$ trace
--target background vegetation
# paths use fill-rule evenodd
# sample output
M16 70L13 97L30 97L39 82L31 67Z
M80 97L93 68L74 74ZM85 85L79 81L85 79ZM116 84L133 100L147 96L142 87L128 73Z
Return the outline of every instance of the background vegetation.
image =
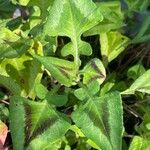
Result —
M27 150L90 150L94 149L111 150L150 150L150 63L150 0L85 0L0 0L0 149Z

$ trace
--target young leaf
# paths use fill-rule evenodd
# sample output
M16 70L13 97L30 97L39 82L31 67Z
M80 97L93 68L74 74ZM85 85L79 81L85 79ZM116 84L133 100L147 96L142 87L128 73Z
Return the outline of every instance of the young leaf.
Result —
M84 84L88 84L90 82L94 80L96 80L100 83L98 84L102 84L102 83L105 79L106 78L106 74L105 69L102 63L99 59L95 58L96 59L93 59L88 63L87 64L83 69L82 71L81 69L81 73L83 76L83 82Z
M91 82L86 86L84 86L80 88L75 90L74 93L74 94L78 99L83 100L88 99L90 95L94 96L100 89L100 87L99 83L95 80Z
M36 94L40 99L44 99L48 91L44 85L43 87L43 85L39 83L35 85L35 90Z
M135 92L136 91L137 91L150 94L150 81L149 83L150 75L150 69L146 71L143 75L136 79L134 83L128 88L130 89L128 89L121 93L124 94L134 94Z
M73 62L57 58L53 57L43 57L35 55L34 57L40 62L43 64L46 69L50 72L52 76L56 79L62 84L66 85L67 86L71 86L76 79L76 77L75 66Z
M84 134L87 137L96 143L98 147L104 150L121 150L122 137L123 127L123 119L121 99L120 95L118 92L114 92L106 95L102 97L91 97L85 104L80 106L72 115L72 118L75 123L81 130Z
M51 9L50 12L49 16L44 28L44 33L49 35L52 36L66 36L70 38L71 38L71 42L66 45L62 50L62 54L66 56L70 54L74 56L75 66L77 71L79 67L79 56L80 54L89 55L91 54L91 48L89 44L82 41L81 42L81 37L80 37L82 33L88 30L100 22L103 18L101 14L97 9L96 5L91 1L93 0L60 0L55 0L54 4ZM86 51L83 47L90 47L90 50Z
M33 149L40 150L44 150L50 145L54 142L56 141L64 135L71 125L55 111L53 109L46 101L40 102L29 101L29 100L19 96L15 96L11 98L10 107L10 126L11 134L13 142L13 148L16 150L22 150L26 149L29 150Z
M145 70L144 66L141 64L137 64L135 65L130 68L129 69L127 73L127 76L132 79L135 80L143 74L144 74Z
M118 32L109 32L107 33L101 33L100 36L101 52L101 56L102 54L104 64L107 65L107 63L112 61L114 59L126 48L129 43L129 38L125 36L124 36Z

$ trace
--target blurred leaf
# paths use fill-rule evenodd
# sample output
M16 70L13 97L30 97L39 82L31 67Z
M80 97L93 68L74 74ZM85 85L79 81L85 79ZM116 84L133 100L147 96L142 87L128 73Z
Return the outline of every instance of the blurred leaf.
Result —
M121 92L127 89L127 87L126 82L122 81L116 81L115 85L111 88L111 91L117 91Z
M1 36L0 39L1 44L3 41L12 42L17 42L15 41L19 40L20 37L16 34L10 30L6 28L1 28L0 31Z
M89 84L84 86L83 84L83 87L79 88L74 91L74 94L78 99L83 100L90 98L90 96L93 96L99 91L100 87L99 83L95 80L89 83Z
M2 75L0 75L0 85L1 85L8 89L9 90L11 90L9 91L13 93L11 94L20 94L21 93L21 89L20 86L15 82L17 81L14 81L11 77L7 77Z
M109 92L111 89L115 84L116 83L111 82L107 82L107 84L106 82L102 88L101 87L100 95L102 96Z
M143 74L144 74L145 70L145 69L142 64L137 64L128 69L127 76L128 74L128 78L130 78L134 80L135 80Z
M3 147L5 143L6 137L7 137L8 129L6 125L0 120L0 149L3 149Z
M129 150L149 150L150 148L150 143L149 139L143 138L145 137L135 136L132 141L130 145Z
M43 0L45 1L41 0L12 0L14 4L18 4L18 3L23 6L38 6L40 8L41 12L42 19L43 18L45 18L48 14L48 10L47 9L53 4L54 0Z
M61 147L62 140L57 140L57 141L53 143L47 147L46 146L46 150L59 150Z
M150 40L150 13L146 16L148 17L145 17L140 28L140 29L138 33L132 41L132 43L136 43L149 42Z
M143 0L145 1L137 0L125 0L126 4L127 3L129 11L145 11L148 7L150 3L150 0Z
M48 13L48 9L51 5L52 7L52 5L54 1L55 0L43 0L45 1L41 0L30 0L29 4L27 5L32 6L38 6L40 8L41 12L41 14L42 18L43 18L47 17Z
M40 99L44 99L48 91L44 85L43 87L43 85L39 83L35 85L35 90L36 94Z
M5 58L13 58L19 56L20 56L24 53L31 47L32 41L32 40L19 37L16 33L13 32L6 28L2 28L1 30L0 28L0 35L1 33L0 42L0 46L1 50L0 51L0 59Z
M65 105L68 100L68 98L67 94L61 95L56 94L58 95L52 95L49 91L46 96L46 101L47 99L48 103L53 104L59 107Z
M135 92L136 91L137 91L150 94L150 81L149 83L150 75L150 69L146 71L143 75L136 79L134 83L126 90L123 92L121 93L124 94L134 94Z
M87 142L89 145L96 149L100 149L99 148L92 140L88 139Z
M101 33L100 36L101 52L101 54L103 58L103 62L107 67L107 63L112 61L114 59L123 51L124 51L127 46L128 46L129 42L129 38L125 36L124 37L121 33L117 32L109 32L107 33Z
M136 131L141 135L144 135L142 134L146 133L150 132L150 116L149 118L150 114L150 111L146 111L143 117L143 121L140 125L136 127ZM150 108L149 106L148 109Z
M4 104L0 104L0 120L4 120L8 119L9 114L9 110L8 109Z
M91 61L87 63L87 64L83 69L82 71L81 69L81 73L83 76L83 82L84 84L88 84L90 82L94 80L96 80L100 83L98 84L102 84L106 77L106 72L104 67L102 63L99 59L95 58L96 59L89 60Z
M123 127L122 108L121 99L120 95L118 92L114 92L106 95L102 97L90 97L87 102L83 105L79 105L81 106L73 112L72 117L73 120L78 127L79 127L86 137L90 139L97 144L99 148L103 149L112 150L121 150L122 137Z
M48 146L56 141L62 137L70 127L70 124L55 111L46 101L40 102L34 102L19 96L15 96L11 98L10 105L10 126L11 134L13 142L13 148L16 150L21 150L25 149L29 150L33 149L40 150L45 150Z
M0 0L0 12L1 16L0 14L0 19L5 18L6 19L7 18L11 18L12 14L16 8L11 2L10 0Z

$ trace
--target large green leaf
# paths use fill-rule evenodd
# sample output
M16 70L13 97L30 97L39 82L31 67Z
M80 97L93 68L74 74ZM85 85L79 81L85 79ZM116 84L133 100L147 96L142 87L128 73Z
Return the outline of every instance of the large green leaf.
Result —
M135 80L135 82L125 91L121 93L123 94L133 94L137 91L150 94L150 81L149 83L150 77L150 69L148 70L141 76Z
M117 32L110 32L106 33L101 33L100 36L101 52L101 56L102 54L104 64L107 65L107 63L112 61L114 59L126 48L129 43L129 38L125 36L124 37L121 33Z
M11 134L13 142L13 149L18 150L23 150L25 149L30 150L35 150L33 149L39 150L43 150L47 149L49 145L50 145L56 141L64 135L71 125L55 111L53 109L46 101L40 102L34 102L19 96L15 96L11 98L10 105L10 126Z
M120 95L118 92L114 92L106 95L102 97L94 97L92 96L85 104L80 106L72 115L73 120L75 123L81 130L84 134L86 136L93 141L103 150L121 150L122 137L123 127L123 119L121 99Z
M51 9L50 12L49 16L44 28L44 33L49 35L52 36L66 36L70 38L72 40L68 44L63 47L62 52L62 56L66 56L70 54L74 56L74 60L76 65L76 69L78 70L79 64L79 56L80 54L85 55L90 55L92 51L91 47L88 43L81 41L81 37L80 37L82 33L88 30L100 22L103 18L101 14L98 10L96 6L92 1L92 0L55 0L54 4Z
M76 79L76 77L75 66L73 62L57 58L53 57L43 57L35 55L34 57L43 64L46 69L50 72L52 76L56 79L62 84L66 85L67 86L71 86Z
M135 136L132 141L130 145L129 150L149 150L150 148L150 143L149 139L143 137L137 136Z

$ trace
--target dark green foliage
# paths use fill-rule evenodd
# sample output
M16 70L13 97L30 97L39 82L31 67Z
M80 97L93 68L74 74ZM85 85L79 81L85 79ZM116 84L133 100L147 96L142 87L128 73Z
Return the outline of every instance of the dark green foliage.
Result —
M0 0L0 101L0 148L5 147L16 150L69 150L73 149L80 150L90 150L94 149L109 150L149 150L150 146L149 142L150 138L150 105L149 101L150 97L150 59L149 55L150 45L150 0L115 0L21 0ZM10 132L4 146L5 137L2 132L8 126Z

